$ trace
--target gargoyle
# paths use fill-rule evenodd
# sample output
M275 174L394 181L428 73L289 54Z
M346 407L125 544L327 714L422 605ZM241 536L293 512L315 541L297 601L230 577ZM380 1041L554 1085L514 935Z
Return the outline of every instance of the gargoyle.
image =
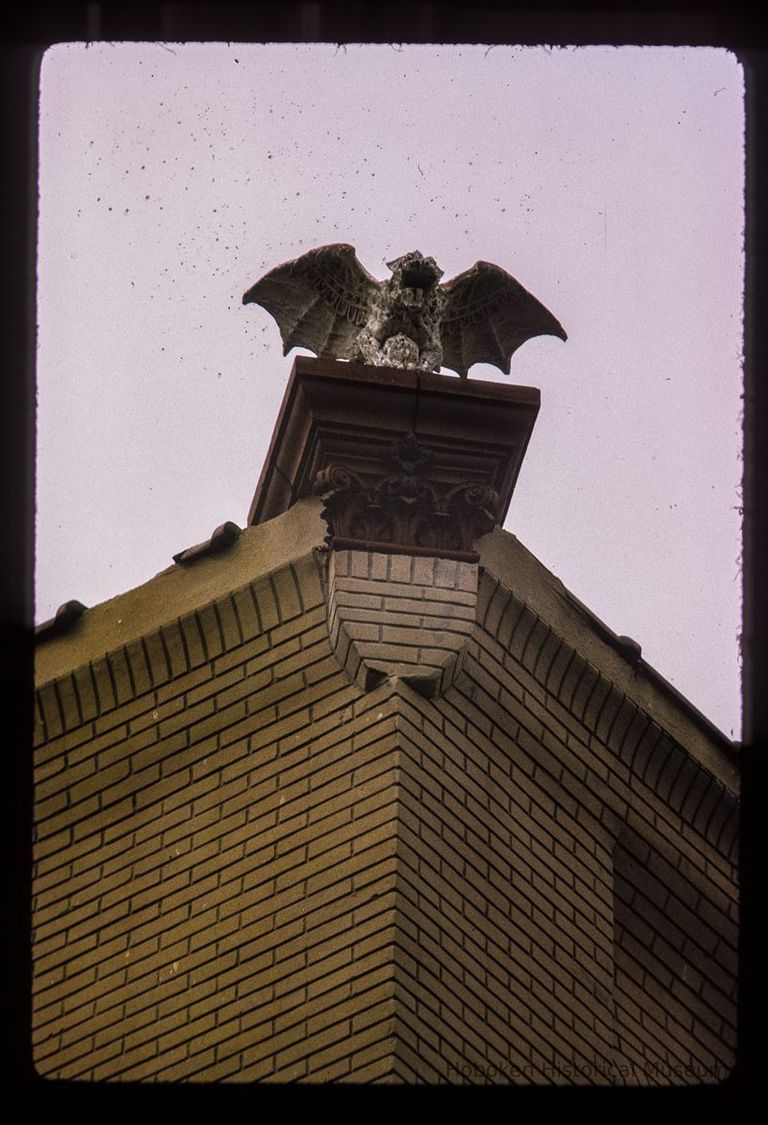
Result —
M243 303L260 303L276 320L284 343L283 355L296 345L308 348L321 357L361 360L367 364L436 371L443 365L465 378L472 363L489 362L509 375L511 355L522 344L535 335L553 335L565 340L566 332L550 312L501 267L481 261L443 285L439 283L443 273L433 259L414 251L387 264L393 277L379 282L362 267L351 244L333 244L315 249L266 273L243 297Z

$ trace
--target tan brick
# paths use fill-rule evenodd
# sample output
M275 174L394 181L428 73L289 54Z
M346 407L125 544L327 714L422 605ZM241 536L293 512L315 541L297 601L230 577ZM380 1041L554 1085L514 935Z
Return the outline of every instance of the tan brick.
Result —
M41 860L55 850L49 838L54 837L58 847L66 846L65 841L73 834L77 841L85 831L83 820L98 809L98 798L94 796L75 807L59 813L36 825L35 829L36 843L33 849L33 855ZM49 869L52 863L46 865L40 862L38 868L41 872ZM68 826L74 825L73 830Z
M187 1061L188 1044L183 1044L176 1048L165 1052L161 1055L154 1055L143 1059L137 1064L120 1073L120 1080L125 1081L140 1081L153 1077L165 1082L174 1080L174 1074L178 1075L179 1070L186 1067L191 1070L191 1063Z
M262 631L256 604L249 585L233 593L232 598L234 610L237 616L244 641L248 641Z
M239 1080L240 1060L237 1055L224 1059L213 1061L216 1052L211 1049L198 1056L197 1054L191 1058L189 1066L191 1074L193 1072L198 1079L207 1082L220 1082L233 1074L235 1080ZM206 1060L204 1065L197 1063L198 1058ZM194 1071L191 1070L194 1064Z
M132 895L131 904L131 909L135 911L139 910L144 906L162 899L167 901L169 895L181 888L189 886L190 882L190 873L189 869L184 869L172 878L164 878L161 883L159 871L152 871L146 876L147 888Z
M433 702L385 689L364 697L347 685L328 653L322 605L311 617L272 626L273 650L243 647L215 660L223 681L217 685L189 673L163 691L180 722L185 690L192 705L217 697L230 713L210 711L177 747L154 749L155 721L114 710L100 768L116 765L125 721L148 740L133 756L143 767L162 764L162 775L145 775L147 804L105 825L78 830L76 859L69 830L61 835L61 851L41 856L39 907L55 909L42 920L43 957L64 957L61 921L97 926L76 940L106 942L107 961L130 951L142 1034L151 1035L157 1001L179 1022L190 1004L198 1017L217 1014L216 1043L173 1046L168 1058L115 1059L111 1076L198 1075L268 1078L333 1073L345 1078L379 1065L378 1078L394 1076L392 1059L334 1071L333 1048L311 1037L351 1020L360 1032L376 1025L375 999L359 1007L353 987L365 998L395 938L410 943L398 1072L405 1075L446 1049L458 1026L466 1036L451 1047L459 1058L505 1049L540 1066L558 1050L594 1059L609 1050L594 987L608 969L611 923L609 835L597 820L608 801L621 819L622 798L641 809L631 823L669 856L675 849L675 818L640 787L621 798L629 776L625 765L610 772L611 757L576 721L553 709L541 686L492 639L482 639L481 666L468 657L460 688ZM527 663L543 638L533 669L537 676L553 677L564 654L554 636L530 618L500 592L499 638L516 644ZM97 891L108 911L126 892L158 894L130 916L72 917L53 881L57 870L88 903ZM93 1021L128 1008L128 990L118 977L92 998L86 990L101 981L83 979L68 996L83 993L70 1013ZM711 900L728 915L717 899L730 868L721 861L711 877L700 836L682 834L679 853L718 889ZM670 1009L670 1028L649 1024L634 1035L644 1051L666 1051L676 1035L689 1034ZM302 1025L312 1012L321 1022L275 1054L258 1053L273 1031ZM612 706L593 691L583 704L602 732ZM220 607L208 614L211 628L239 640L235 619ZM81 773L39 792L41 800L93 778L86 754ZM52 980L43 1007L50 1028L56 1015L61 980ZM248 674L260 708L248 716L232 708L249 697ZM177 773L184 778L180 789L149 796ZM392 591L406 614L423 601ZM87 1026L70 1044L116 1029ZM167 958L186 948L174 980ZM79 945L72 956L98 957L98 947ZM415 616L439 616L439 598ZM190 867L192 879L166 883ZM342 954L342 964L328 966L328 954ZM111 1059L76 1063L94 1069ZM240 942L223 953L215 943ZM695 914L697 902L678 901ZM609 722L620 733L619 712ZM239 1071L242 1050L251 1060Z
M160 738L164 739L184 727L190 727L212 713L214 709L214 702L212 698L206 698L193 706L181 708L176 715L160 721L159 728Z
M54 991L63 998L64 1012L68 1013L78 1010L88 1011L92 1002L106 993L112 993L124 984L126 978L124 969L120 969L107 976L97 978L95 966L70 978Z
M188 784L191 775L189 769L182 769L165 778L137 791L134 795L135 804L138 809L142 809L149 805L156 806L165 797L183 788Z
M273 584L279 607L281 620L285 621L301 615L303 610L301 587L293 567L286 567L276 572L273 576Z

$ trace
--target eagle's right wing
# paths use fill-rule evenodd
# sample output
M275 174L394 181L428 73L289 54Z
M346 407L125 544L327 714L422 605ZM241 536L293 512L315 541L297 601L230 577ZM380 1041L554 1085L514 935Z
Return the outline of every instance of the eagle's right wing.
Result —
M258 281L243 297L243 303L258 303L276 319L282 337L284 356L294 346L306 347L321 357L353 359L356 351L355 340L367 321L371 303L380 285L361 265L352 246L347 244L333 244L314 249L294 260L274 268Z

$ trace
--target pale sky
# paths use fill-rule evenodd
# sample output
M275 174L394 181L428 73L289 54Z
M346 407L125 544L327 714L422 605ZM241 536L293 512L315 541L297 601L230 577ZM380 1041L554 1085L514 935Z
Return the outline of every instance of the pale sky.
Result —
M146 581L226 519L244 525L290 370L274 320L258 306L241 306L242 294L267 270L320 244L349 241L373 276L388 277L385 262L415 248L435 258L448 279L482 258L504 267L552 311L570 337L532 339L513 356L510 382L541 388L542 405L505 525L608 626L639 641L645 658L730 737L740 737L742 287L743 283L743 76L735 56L715 48L258 45L132 44L55 45L44 56L41 81L38 341L36 621L73 597L91 606ZM497 369L478 364L469 377L507 380Z

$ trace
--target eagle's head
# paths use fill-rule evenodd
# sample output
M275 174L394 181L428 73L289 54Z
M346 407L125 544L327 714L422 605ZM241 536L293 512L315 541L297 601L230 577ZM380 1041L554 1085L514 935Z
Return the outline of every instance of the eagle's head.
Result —
M390 291L395 293L402 306L421 309L435 292L443 273L431 256L426 258L418 251L413 251L386 264L392 272L392 277L389 283Z

